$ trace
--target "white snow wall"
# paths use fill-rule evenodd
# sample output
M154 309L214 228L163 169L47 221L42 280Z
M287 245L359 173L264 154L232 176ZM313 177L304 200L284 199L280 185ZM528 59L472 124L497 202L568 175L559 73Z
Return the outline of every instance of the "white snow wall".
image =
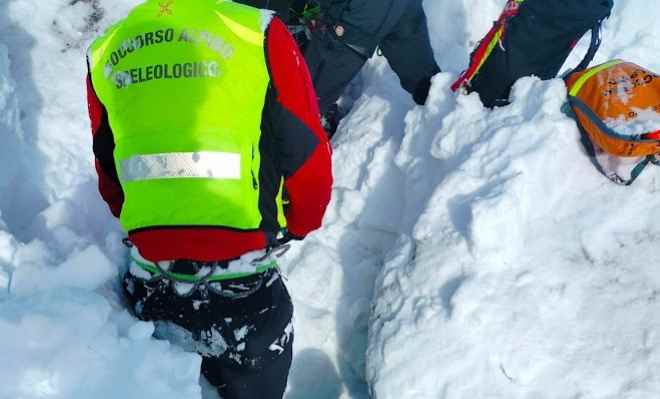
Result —
M454 98L447 90L473 40L481 37L505 1L435 1L426 3L437 59L448 73L437 76L428 106L415 108L405 116L405 136L393 159L405 181L397 190L404 196L400 235L386 259L376 283L368 336L367 377L373 399L440 399L491 398L513 399L626 398L646 399L660 396L660 249L660 198L660 168L650 169L631 187L617 187L598 174L582 151L575 123L560 112L566 92L561 81L541 82L532 77L519 81L513 93L514 104L492 111L483 109L476 96ZM613 17L605 23L604 42L595 63L618 57L660 71L659 7L640 0L617 1ZM587 45L583 41L566 65L577 63Z
M19 117L19 109L15 95L15 86L9 75L9 63L7 46L0 44L0 139L2 143L0 147L0 192L7 193L16 185L16 179L19 169L17 164L19 160L12 156L12 152L21 147L20 141L21 133ZM7 227L2 217L4 212L8 209L11 199L9 195L1 195L0 200L0 300L8 295L11 275L11 260L17 244L13 237L6 231Z
M93 16L100 1L46 1L14 0L0 2L0 352L5 360L0 365L0 399L24 399L43 398L62 399L115 398L200 399L199 373L200 357L151 338L154 326L134 320L123 307L117 287L118 267L124 264L119 229L97 194L91 151L91 140L85 102L85 47L90 38L127 8L130 2L108 2L103 21Z

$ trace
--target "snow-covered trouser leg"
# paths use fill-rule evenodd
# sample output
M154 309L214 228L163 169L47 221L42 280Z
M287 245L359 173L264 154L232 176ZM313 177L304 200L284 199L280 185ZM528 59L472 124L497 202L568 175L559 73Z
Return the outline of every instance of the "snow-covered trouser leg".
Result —
M202 371L211 384L215 385L223 399L244 399L248 398L281 399L285 390L292 359L293 327L293 306L287 289L276 270L271 270L260 275L222 282L222 286L210 282L212 289L199 289L186 298L176 294L167 280L148 281L127 273L124 279L124 287L129 301L140 319L154 321L157 327L155 335L198 352L203 356Z

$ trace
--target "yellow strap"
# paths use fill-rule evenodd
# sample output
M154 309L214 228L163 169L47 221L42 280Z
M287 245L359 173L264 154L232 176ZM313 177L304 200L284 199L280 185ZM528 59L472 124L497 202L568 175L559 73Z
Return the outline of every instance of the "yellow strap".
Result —
M488 45L485 52L483 56L479 62L479 64L471 76L468 77L468 81L471 81L478 73L494 49L496 45L498 45L501 39L504 32L505 27L503 24L497 31ZM513 0L517 3L520 4L526 0Z
M496 33L493 39L489 44L485 55L482 59L475 73L479 71L496 46L497 46L502 36L504 28L502 26Z
M477 67L471 75L467 77L467 80L470 81L476 76L490 55L502 36L503 29L502 27L494 34L493 38L486 48L486 50Z
M600 65L592 68L588 70L579 78L576 81L572 86L570 90L569 95L574 97L577 96L580 91L586 82L588 80L595 75L604 70L615 65L620 64L625 62L622 60L618 59Z

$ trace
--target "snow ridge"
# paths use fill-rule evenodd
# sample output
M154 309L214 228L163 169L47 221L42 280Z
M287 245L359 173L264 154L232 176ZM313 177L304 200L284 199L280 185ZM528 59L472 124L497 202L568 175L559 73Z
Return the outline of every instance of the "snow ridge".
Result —
M654 312L660 304L658 296L660 279L653 273L660 256L654 249L660 239L660 229L651 221L658 212L656 194L660 181L650 172L638 186L622 189L604 180L592 168L581 149L575 124L559 111L566 92L561 81L541 82L532 77L520 80L513 91L513 105L493 111L485 110L475 96L446 99L446 89L432 94L431 103L456 102L451 106L415 110L408 118L407 129L433 136L430 154L400 154L401 166L412 168L430 155L440 163L436 171L442 180L435 188L416 224L412 236L403 235L387 261L376 285L375 308L371 315L367 370L373 398L454 398L495 396L504 398L647 397L660 388L658 376L651 373L660 363L660 343L656 334L660 319ZM439 130L424 129L424 120L443 120ZM434 84L447 86L451 79L438 76Z

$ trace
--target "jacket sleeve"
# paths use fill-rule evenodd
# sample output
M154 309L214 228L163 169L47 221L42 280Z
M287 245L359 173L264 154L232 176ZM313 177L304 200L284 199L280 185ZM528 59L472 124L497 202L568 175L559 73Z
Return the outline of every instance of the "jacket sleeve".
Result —
M115 165L113 153L115 147L113 134L109 124L107 113L97 96L91 82L91 76L88 75L86 84L87 88L87 92L88 110L90 119L93 138L93 150L95 157L95 166L98 176L98 181L99 191L102 197L108 205L112 213L115 217L119 217L124 199L124 195L118 177Z
M284 184L289 198L289 205L286 211L287 227L290 234L299 237L303 237L320 226L331 195L332 182L331 149L325 132L320 123L320 115L316 96L306 64L295 42L284 25L278 18L274 18L267 31L266 44L266 53L272 85L270 90L274 93L267 98L268 116L275 138L276 165L285 180Z

